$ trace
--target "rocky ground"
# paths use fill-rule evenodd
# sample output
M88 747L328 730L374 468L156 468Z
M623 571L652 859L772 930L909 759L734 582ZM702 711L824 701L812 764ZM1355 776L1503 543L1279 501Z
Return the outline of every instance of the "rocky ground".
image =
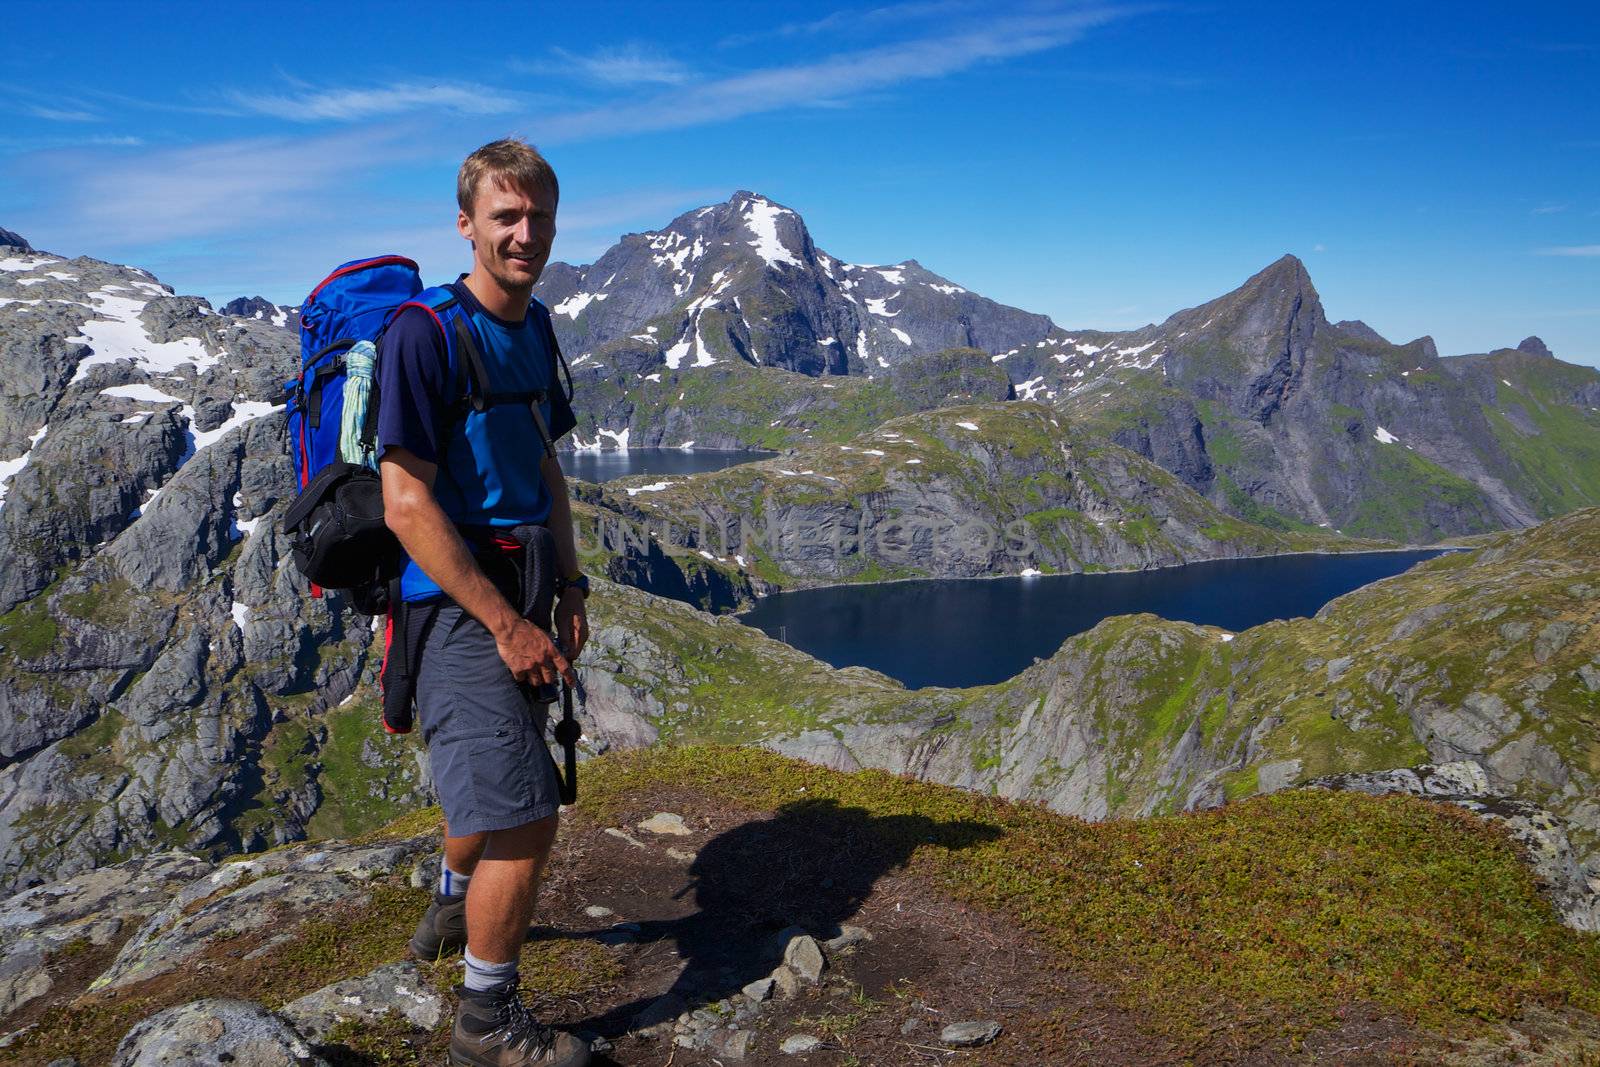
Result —
M1417 801L1309 792L1247 804L1231 814L1152 822L1160 837L1142 841L1130 823L1090 825L883 776L838 774L748 752L684 749L590 765L585 801L568 814L522 965L538 1013L601 1040L601 1064L919 1064L970 1060L1008 1064L1228 1062L1457 1063L1570 1062L1600 1053L1599 945L1558 925L1507 840ZM436 877L436 813L421 812L362 842L303 844L219 865L169 853L38 888L0 904L0 922L13 932L0 952L0 1062L151 1065L225 1053L252 1065L443 1063L456 962L405 962L402 947ZM1219 937L1245 951L1229 970L1206 957ZM1354 858L1347 842L1381 830L1396 838ZM1247 883L1188 885L1193 873L1232 871ZM1326 901L1320 919L1292 921L1308 892ZM1290 857L1313 844L1328 855L1319 874ZM1157 840L1184 848L1185 862L1150 851ZM1255 868L1264 851L1282 856L1284 872ZM1433 968L1453 958L1454 982L1441 988ZM1193 907L1195 933L1170 926Z

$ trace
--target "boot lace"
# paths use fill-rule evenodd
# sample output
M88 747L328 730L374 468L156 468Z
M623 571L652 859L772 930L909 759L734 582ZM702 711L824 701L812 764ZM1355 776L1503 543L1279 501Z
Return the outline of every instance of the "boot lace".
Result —
M541 1023L535 1018L522 999L519 989L513 988L508 999L503 1003L501 1023L494 1035L516 1051L541 1056L553 1050L556 1035L553 1029Z

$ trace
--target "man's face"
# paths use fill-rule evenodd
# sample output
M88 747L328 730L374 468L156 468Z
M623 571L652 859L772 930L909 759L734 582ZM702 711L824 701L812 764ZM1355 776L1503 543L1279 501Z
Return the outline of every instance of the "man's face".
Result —
M499 182L493 174L481 180L470 215L463 211L458 214L458 231L473 244L476 264L506 290L528 289L538 280L548 259L555 232L556 200L543 188L526 189Z

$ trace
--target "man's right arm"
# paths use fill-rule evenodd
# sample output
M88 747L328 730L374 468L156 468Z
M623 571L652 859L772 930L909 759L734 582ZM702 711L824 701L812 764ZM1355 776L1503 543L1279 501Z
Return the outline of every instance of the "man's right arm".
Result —
M558 672L571 684L577 684L569 664L545 633L518 614L483 573L454 526L437 503L431 490L437 467L402 448L392 446L385 450L380 466L386 522L413 561L466 612L482 623L495 639L502 658L517 680L531 684L554 683Z

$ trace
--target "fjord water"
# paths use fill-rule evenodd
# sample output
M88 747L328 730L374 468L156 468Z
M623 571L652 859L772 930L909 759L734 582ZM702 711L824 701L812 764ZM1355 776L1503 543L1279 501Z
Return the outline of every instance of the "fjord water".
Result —
M1209 562L1142 572L983 579L909 581L786 592L766 597L739 619L835 666L863 665L902 681L907 687L983 685L1003 680L1056 651L1066 638L1089 629L1107 617L1141 612L1238 631L1276 619L1310 616L1332 599L1442 553L1435 550L1334 555L1291 555Z
M582 450L561 454L561 464L564 474L597 484L625 476L650 474L685 475L707 472L770 457L776 453L762 451L666 448L632 448L608 450Z

